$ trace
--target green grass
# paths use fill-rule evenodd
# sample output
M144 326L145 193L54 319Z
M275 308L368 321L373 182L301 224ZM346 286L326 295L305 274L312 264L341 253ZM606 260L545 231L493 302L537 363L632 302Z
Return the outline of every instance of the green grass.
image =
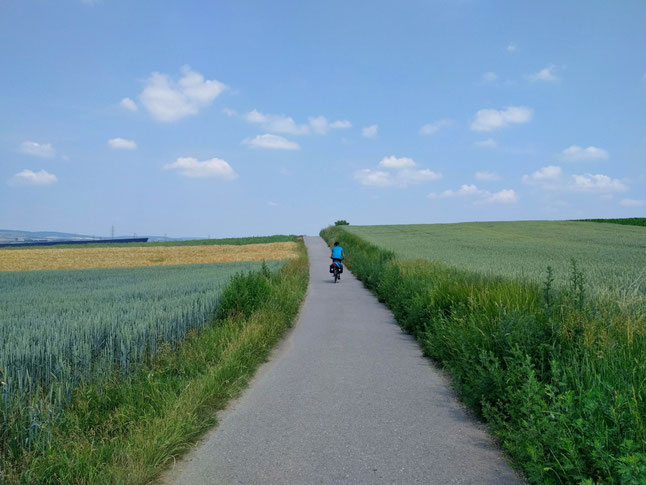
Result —
M610 223L615 224L630 225L646 227L646 218L620 218L616 219L584 219L580 221L594 222L601 223Z
M187 246L210 245L236 245L259 244L279 242L289 242L297 240L297 236L289 235L275 235L271 236L246 237L238 238L202 239L179 241L165 241L147 242L125 243L100 243L78 244L64 244L48 246L38 246L4 247L0 249L20 250L37 249L83 248L88 247L94 248L97 247L141 247L164 246Z
M538 283L543 282L546 266L552 266L555 271L555 284L562 286L567 283L569 262L574 258L587 279L589 291L599 294L606 292L618 293L624 296L646 295L646 228L570 221L549 222L545 221L525 222L498 222L447 224L379 226L347 226L346 230L382 248L393 250L398 257L409 259L423 258L428 260L442 262L456 267L489 275L526 278Z
M24 410L24 417L37 416L38 441L17 443L14 438L23 416L2 413L3 433L0 437L0 483L149 483L173 458L188 448L196 437L215 422L215 411L240 392L259 364L265 360L272 346L292 323L304 295L308 274L306 257L301 243L301 257L286 263L279 271L272 271L267 265L259 272L235 275L219 297L216 306L197 316L193 330L189 330L181 344L157 343L156 353L148 355L138 364L129 366L129 372L124 374L117 359L115 371L96 378L79 380L62 408L49 408L52 396L35 387L30 390L31 403ZM157 295L157 305L165 305L164 292ZM111 289L94 287L96 291L109 294ZM145 268L162 270L156 276L161 279L165 268ZM193 298L199 300L205 296L197 291ZM48 420L38 418L43 413L48 414ZM34 424L28 422L27 433ZM221 293L209 282L215 293ZM122 282L112 289L121 288ZM203 268L206 277L209 269Z
M556 268L567 276L558 286L545 270L542 279L501 276L506 271L472 271L473 263L458 267L431 259L420 259L415 247L420 244L420 226L408 226L416 243L406 243L403 227L350 228L327 228L320 233L327 241L338 240L345 249L348 267L391 309L400 325L417 338L424 352L448 371L462 400L487 422L516 467L522 470L532 483L609 483L646 484L646 312L642 301L621 301L604 294L593 294L579 265L570 262ZM415 255L417 259L407 259L358 237L357 232L370 230L374 241L379 231ZM436 248L442 235L454 238L452 243L458 252L465 252L465 241L460 230L449 229L433 233ZM503 241L497 260L504 261L508 245ZM475 255L479 246L473 232L469 230ZM538 232L539 236L549 241L551 235Z

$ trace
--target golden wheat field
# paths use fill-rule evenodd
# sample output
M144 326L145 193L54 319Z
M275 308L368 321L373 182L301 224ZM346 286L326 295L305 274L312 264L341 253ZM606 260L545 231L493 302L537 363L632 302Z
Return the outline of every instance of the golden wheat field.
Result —
M0 250L0 271L18 271L97 268L177 265L289 259L296 257L296 242L279 242L274 243L239 245L161 246L146 247L82 248Z

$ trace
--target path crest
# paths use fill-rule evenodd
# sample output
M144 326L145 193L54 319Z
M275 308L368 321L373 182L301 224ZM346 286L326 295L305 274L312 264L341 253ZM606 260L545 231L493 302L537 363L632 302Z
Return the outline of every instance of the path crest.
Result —
M219 425L166 474L162 484L330 484L334 483L515 484L520 482L482 426L469 416L457 401L446 378L423 356L416 340L401 331L390 312L346 269L339 283L334 284L328 272L329 250L321 237L305 237L310 263L310 282L305 302L295 328L253 379L248 390L221 415Z

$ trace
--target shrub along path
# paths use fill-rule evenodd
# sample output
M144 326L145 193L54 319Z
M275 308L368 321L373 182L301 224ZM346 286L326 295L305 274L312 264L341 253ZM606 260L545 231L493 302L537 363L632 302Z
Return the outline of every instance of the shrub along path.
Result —
M403 333L388 310L346 270L340 283L334 285L327 271L330 251L320 237L306 237L310 266L310 286L297 326L269 363L262 368L242 398L225 412L218 427L164 477L163 483L192 484L230 483L442 483L512 484L520 482L481 425L468 416L456 399L445 378L423 356L414 338Z

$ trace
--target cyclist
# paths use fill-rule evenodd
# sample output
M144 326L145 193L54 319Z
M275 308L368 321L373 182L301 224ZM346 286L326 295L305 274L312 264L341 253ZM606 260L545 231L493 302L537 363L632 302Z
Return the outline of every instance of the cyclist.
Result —
M332 247L331 254L331 258L333 262L333 264L337 264L341 267L341 273L343 269L342 261L344 258L344 251L342 247L340 246L338 241L334 242L334 246Z

